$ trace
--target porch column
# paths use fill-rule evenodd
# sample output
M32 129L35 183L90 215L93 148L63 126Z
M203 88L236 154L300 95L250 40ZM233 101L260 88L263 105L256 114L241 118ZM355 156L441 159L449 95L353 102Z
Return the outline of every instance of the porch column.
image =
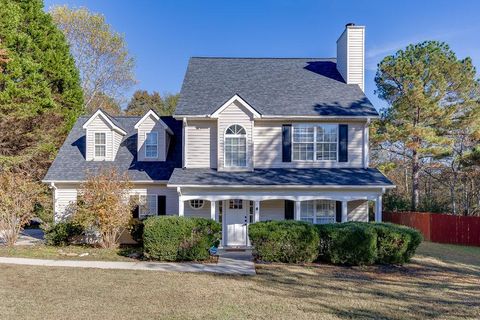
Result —
M260 201L255 201L254 204L254 223L257 222L261 221L260 220L259 213L260 215Z
M210 211L211 218L212 220L216 220L216 201L210 201L211 206Z
M375 201L375 221L378 222L382 222L382 195L378 195Z
M299 221L300 219L301 203L301 201L295 201L295 208L294 212L295 220Z
M342 201L342 207L341 222L347 222L348 220L348 201Z
M183 197L179 197L178 211L178 215L181 217L185 216L184 215L184 202L182 198Z

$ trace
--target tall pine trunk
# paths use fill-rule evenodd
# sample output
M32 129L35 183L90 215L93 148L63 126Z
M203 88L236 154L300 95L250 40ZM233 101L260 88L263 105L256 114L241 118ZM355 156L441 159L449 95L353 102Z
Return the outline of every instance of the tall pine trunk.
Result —
M420 185L419 176L420 170L418 154L416 150L413 150L412 157L412 194L411 207L412 211L417 211L419 202L419 183Z

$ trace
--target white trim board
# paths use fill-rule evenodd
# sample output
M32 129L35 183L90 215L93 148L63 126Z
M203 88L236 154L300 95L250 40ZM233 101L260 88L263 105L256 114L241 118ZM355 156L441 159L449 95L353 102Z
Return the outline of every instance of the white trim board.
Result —
M252 113L254 118L259 118L262 116L257 111L238 95L236 94L221 106L213 113L209 116L212 118L218 118L219 114L223 111L234 102L237 101L239 102Z
M101 109L98 109L87 121L83 126L83 129L88 129L89 124L98 116L101 116L107 123L109 125L113 128L112 129L123 135L125 135L128 133L121 128L115 125Z
M138 129L141 124L150 116L151 116L164 127L166 131L172 135L173 135L173 131L170 129L166 123L162 121L160 117L154 110L150 109L139 121L135 124L134 129Z

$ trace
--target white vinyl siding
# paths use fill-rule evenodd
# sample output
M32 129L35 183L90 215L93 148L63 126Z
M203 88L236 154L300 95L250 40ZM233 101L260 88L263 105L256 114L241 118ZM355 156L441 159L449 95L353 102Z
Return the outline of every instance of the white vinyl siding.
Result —
M289 122L277 120L260 120L255 122L254 129L254 159L256 168L341 168L359 168L363 167L363 158L364 136L363 132L364 126L364 122L352 122L342 121L341 123L348 124L348 162L328 161L302 161L282 162L282 125ZM292 122L293 127L294 125L301 122Z
M219 170L231 170L233 169L226 168L224 164L224 145L226 129L232 125L236 124L241 126L246 130L247 157L246 155L247 164L246 169L253 169L253 142L252 138L253 134L253 114L239 102L235 101L221 112L218 118L218 166Z
M167 136L168 134L163 126L156 119L151 116L149 116L141 123L137 130L137 155L139 161L165 161L167 153ZM151 157L146 157L146 138L149 133L157 133L157 156Z
M148 195L157 196L159 195L166 196L166 215L178 215L178 195L175 188L168 188L164 185L158 184L154 185L148 184L134 184L130 192L130 196L144 196ZM70 203L75 203L77 199L79 184L65 184L55 183L56 189L54 192L54 203L55 221L60 221L64 216L69 214L66 210Z
M347 206L348 210L348 221L357 221L368 222L368 201L364 200L355 200L353 201L349 201Z
M113 161L115 157L116 150L114 150L114 144L113 142L114 132L109 126L102 118L101 116L96 116L90 123L86 131L86 160L89 161L95 160L106 161ZM95 133L105 133L105 157L95 157Z
M347 84L358 84L363 91L364 89L364 49L365 31L364 27L358 26L351 27L347 27L337 41L337 68Z
M264 201L260 201L260 221L279 220L284 220L285 216L285 200L268 200Z
M189 201L185 201L184 206L184 216L187 217L199 217L209 219L211 218L211 206L210 201L205 200L204 203L203 207L196 209L192 208L189 203Z
M116 131L112 131L113 137L113 151L114 159L120 147L121 143L123 139L123 136L117 132Z
M185 157L186 167L191 168L217 168L217 121L191 121L189 120L185 129Z

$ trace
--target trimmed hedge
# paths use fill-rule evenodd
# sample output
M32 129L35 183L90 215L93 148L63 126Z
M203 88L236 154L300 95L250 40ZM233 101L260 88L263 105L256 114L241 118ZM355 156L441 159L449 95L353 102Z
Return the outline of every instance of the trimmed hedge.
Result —
M336 264L359 265L367 265L375 263L384 264L401 264L409 261L414 254L418 246L422 240L422 235L416 230L407 227L386 223L376 223L350 222L341 224L316 225L320 238L318 259Z
M312 224L304 222L287 220L288 221L277 221L259 222L249 225L249 236L251 243L254 247L254 256L259 260L269 262L298 263L304 263L313 262L316 258L318 254L318 247L319 239L318 234L315 228Z
M319 235L318 259L330 262L334 264L361 265L367 265L372 264L376 261L377 255L377 236L373 229L364 224L356 223L344 223L340 224L336 224L316 225Z
M198 218L189 218L174 216L157 216L148 218L144 222L144 230L143 239L145 256L149 258L164 261L199 261L209 259L209 249L212 245L216 245L220 236L221 224L210 219Z
M44 230L45 234L44 235L45 241L47 245L58 246L63 246L68 245L73 237L79 236L83 233L84 229L79 225L73 222L60 222L53 224Z

